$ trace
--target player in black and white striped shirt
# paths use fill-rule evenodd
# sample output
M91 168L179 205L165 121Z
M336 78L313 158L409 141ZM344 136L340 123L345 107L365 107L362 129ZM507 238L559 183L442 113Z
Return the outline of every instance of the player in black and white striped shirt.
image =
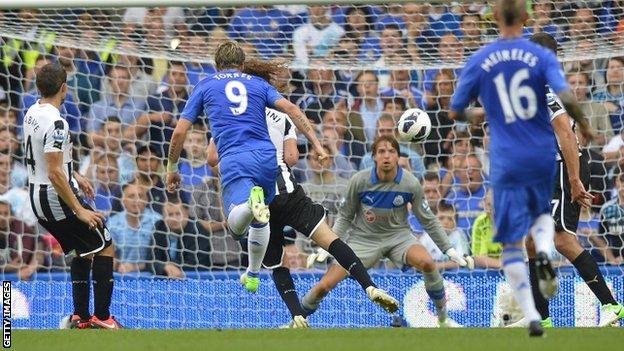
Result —
M585 190L589 186L590 174L588 160L579 150L578 141L575 131L575 122L570 118L555 94L549 93L547 97L551 116L551 121L558 143L558 152L557 159L558 165L552 200L552 213L555 224L555 235L554 239L556 249L573 264L588 286L600 301L606 313L601 314L599 326L607 326L624 317L624 308L616 302L605 282L604 278L591 254L582 248L576 238L576 233L581 207L589 207L593 197ZM542 325L546 327L553 326L549 313L548 301L541 294L538 286L537 267L540 263L535 257L535 251L528 235L527 249L529 257L529 268L533 295L537 309L542 318ZM530 40L557 53L557 41L547 33L536 33Z
M113 285L113 258L114 252L109 233L103 225L104 217L90 208L78 193L77 187L81 188L86 195L93 197L93 189L87 180L72 171L72 145L67 122L61 118L59 110L67 94L66 73L59 64L46 64L36 76L36 85L42 97L26 113L23 124L24 140L29 182L31 206L40 224L56 238L66 254L75 253L71 266L71 271L74 311L68 320L68 326L74 328L86 328L90 327L112 329L118 329L121 325L109 314ZM95 314L91 316L89 309L90 292L89 279L91 272L93 277Z
M298 159L295 130L287 115L275 110L266 108L267 126L271 140L276 148L276 155L280 172L276 183L277 193L270 205L270 238L263 262L264 266L273 271L273 279L277 289L288 308L293 319L289 326L293 328L308 328L306 314L299 301L289 269L282 266L283 248L285 244L284 227L289 226L311 239L335 258L364 289L369 299L391 313L398 309L398 301L376 286L360 260L349 246L332 231L325 219L325 207L312 201L295 179L289 167L296 163ZM282 67L278 64L253 60L245 62L244 72L264 78L272 83L276 83L272 76ZM208 164L214 167L219 163L214 141L211 140L208 153ZM243 274L241 282L245 279Z

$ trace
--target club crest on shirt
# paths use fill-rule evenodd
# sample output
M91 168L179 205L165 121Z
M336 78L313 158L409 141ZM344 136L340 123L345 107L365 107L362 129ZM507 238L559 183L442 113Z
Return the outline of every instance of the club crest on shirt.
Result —
M402 196L401 195L397 195L394 199L393 201L393 205L398 207L404 204L404 200Z

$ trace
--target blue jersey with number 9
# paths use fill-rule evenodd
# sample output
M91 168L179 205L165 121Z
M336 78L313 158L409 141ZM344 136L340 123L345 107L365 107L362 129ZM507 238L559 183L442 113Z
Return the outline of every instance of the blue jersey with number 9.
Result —
M517 39L500 39L488 45L477 52L469 59L463 70L451 102L451 110L463 111L477 96L485 109L490 129L490 180L495 185L507 186L526 185L552 177L555 165L556 145L547 103L548 85L556 94L570 89L556 57L551 51L527 40Z
M265 151L275 154L275 148L270 139L266 122L265 107L273 107L274 103L282 97L276 89L263 79L234 70L225 70L213 74L198 83L191 94L180 117L194 123L203 110L208 119L212 135L215 141L220 158L246 151Z

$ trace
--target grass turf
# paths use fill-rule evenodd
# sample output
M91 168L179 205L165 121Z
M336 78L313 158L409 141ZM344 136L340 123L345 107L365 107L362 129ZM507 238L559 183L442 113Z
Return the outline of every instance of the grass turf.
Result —
M421 350L492 351L501 350L508 351L519 350L526 351L549 350L622 350L624 343L624 328L603 328L549 329L545 338L529 338L526 329L330 329L284 330L123 330L116 331L96 330L14 330L12 336L12 350L64 350L98 349L107 350L144 350L148 351L175 350L187 351L196 350L233 350L276 351L281 350L296 351L309 350L324 351L337 350L344 351L355 350L359 351L378 350L390 351L401 350Z

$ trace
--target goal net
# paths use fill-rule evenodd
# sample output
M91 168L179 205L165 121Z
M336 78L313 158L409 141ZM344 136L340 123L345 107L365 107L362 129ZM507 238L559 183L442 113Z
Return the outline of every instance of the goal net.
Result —
M288 63L289 69L273 79L284 86L282 94L305 112L332 158L322 164L316 161L303 135L297 140L300 157L292 172L312 198L326 207L331 225L351 176L374 165L369 148L377 134L396 134L396 120L408 108L427 110L434 128L424 143L401 144L401 166L421 179L428 204L437 214L457 251L475 256L479 267L472 272L456 268L436 247L415 218L409 220L413 232L443 270L451 318L467 326L497 326L520 318L500 269L501 247L491 242L491 212L487 194L489 167L487 126L452 123L447 109L463 64L469 56L498 35L489 1L443 4L418 2L381 5L297 5L242 7L59 8L0 10L0 255L4 279L13 281L13 325L25 328L55 328L62 317L72 313L70 268L58 242L37 224L29 198L27 177L30 156L23 145L21 124L27 109L39 99L33 78L45 63L58 62L67 70L69 92L60 112L71 128L76 171L88 178L96 188L92 206L105 215L116 248L115 283L112 312L124 325L134 328L202 328L277 327L291 319L266 273L258 295L248 295L237 281L247 262L244 246L226 234L218 172L206 164L209 121L195 125L185 140L181 163L182 191L172 196L164 190L164 164L172 132L194 85L215 71L212 55L219 44L234 39L244 48L248 59L275 60ZM576 237L598 262L618 301L624 300L623 258L624 252L624 176L619 178L624 142L621 132L624 115L624 10L622 1L527 1L530 15L523 34L547 32L556 39L567 80L597 134L592 143L580 142L591 169L590 191L596 196L591 210L582 211ZM438 325L420 273L384 258L372 271L375 282L400 300L401 312L393 319L371 303L353 280L346 280L330 293L311 320L313 327L381 327L401 323L418 328ZM551 314L557 326L596 326L601 306L565 257L558 255L562 288L551 304ZM286 227L287 244L283 264L292 270L300 297L316 283L327 266L321 263L306 269L306 257L317 248L307 238Z

